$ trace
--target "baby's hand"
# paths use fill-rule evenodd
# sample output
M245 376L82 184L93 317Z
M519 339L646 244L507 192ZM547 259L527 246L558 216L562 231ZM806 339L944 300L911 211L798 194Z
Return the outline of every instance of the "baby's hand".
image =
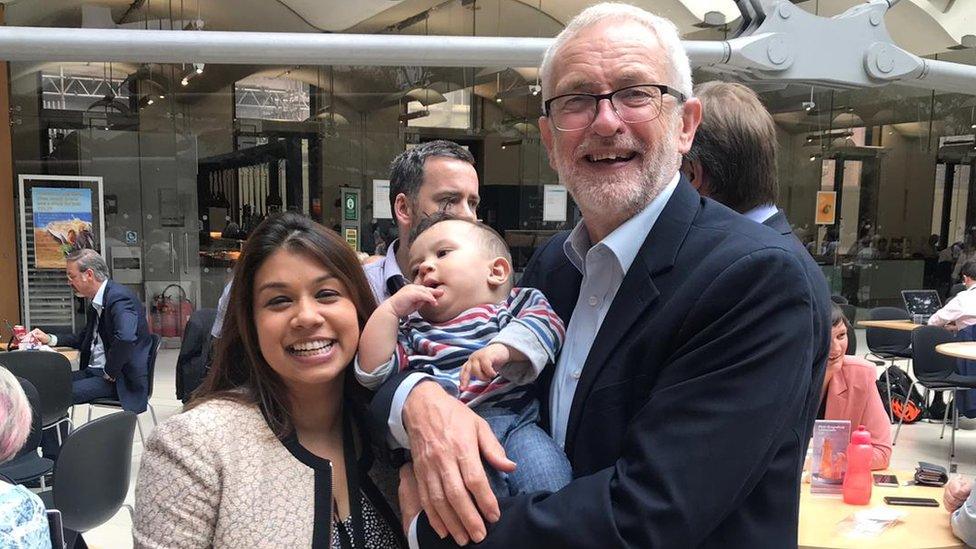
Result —
M398 291L382 304L400 319L407 317L415 312L421 307L426 304L437 305L437 298L443 295L443 290L439 289L431 288L415 284L408 284Z
M499 343L493 343L471 354L467 362L463 365L460 377L461 389L466 391L472 377L484 381L488 381L496 377L498 369L511 361L511 351L506 345Z

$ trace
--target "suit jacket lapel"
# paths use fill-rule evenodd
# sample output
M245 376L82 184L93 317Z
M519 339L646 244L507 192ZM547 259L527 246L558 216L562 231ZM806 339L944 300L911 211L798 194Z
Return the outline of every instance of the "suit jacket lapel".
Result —
M563 255L563 261L555 268L547 274L545 286L546 290L546 296L558 316L568 326L579 295L582 275L576 267Z
M543 287L543 291L552 308L568 327L579 294L582 275L564 254L560 254L559 261L545 276ZM550 432L550 391L555 365L543 370L539 379L540 421L543 428Z
M848 381L845 375L845 371L843 368L835 373L831 379L827 389L827 401L825 413L828 417L849 417L849 406L851 395L849 393Z
M654 277L670 269L700 207L701 199L698 194L683 177L643 243L633 263L627 272L594 341L586 360L574 396L567 428L566 454L571 455L577 429L586 400L599 374L618 347L621 341L638 319L646 316L659 295L658 289L654 282Z
M97 315L93 306L89 303L86 308L86 323L79 349L80 368L87 368L90 361L92 344L95 332L98 328L97 323Z

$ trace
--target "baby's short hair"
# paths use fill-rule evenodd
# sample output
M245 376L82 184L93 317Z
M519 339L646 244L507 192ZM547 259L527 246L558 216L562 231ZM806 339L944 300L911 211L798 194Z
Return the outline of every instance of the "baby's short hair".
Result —
M437 212L422 219L417 225L412 228L410 235L410 243L414 242L422 233L437 224L446 221L459 221L469 224L477 229L481 246L490 253L492 257L504 257L511 265L512 259L509 249L502 236L491 227L481 222L455 216L447 212Z

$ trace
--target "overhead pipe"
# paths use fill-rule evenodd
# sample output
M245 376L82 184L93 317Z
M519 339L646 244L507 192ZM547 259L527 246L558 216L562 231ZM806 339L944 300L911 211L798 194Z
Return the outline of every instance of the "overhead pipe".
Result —
M491 66L531 67L538 65L551 38L533 38L303 33L143 30L137 29L96 29L19 27L0 27L0 59L8 61L110 62L131 61L154 63L261 64L274 65L356 65L458 67Z
M478 67L493 66L538 67L551 38L291 33L13 27L0 27L0 61L82 62L203 63L222 64ZM709 66L723 72L738 73L751 80L793 82L843 88L872 87L893 83L941 91L972 93L976 90L976 67L921 58L898 48L889 39L864 44L862 51L849 50L849 55L865 58L844 63L828 52L803 52L804 59L796 63L797 42L822 41L824 27L793 26L766 30L776 18L766 18L756 33L721 41L683 41L693 66ZM806 13L780 2L779 13L795 9L796 19L811 21ZM853 13L866 21L867 13Z

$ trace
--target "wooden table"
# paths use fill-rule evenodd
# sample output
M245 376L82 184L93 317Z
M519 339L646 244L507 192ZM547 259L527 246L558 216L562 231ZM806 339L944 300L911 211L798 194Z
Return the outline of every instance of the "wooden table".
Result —
M937 345L935 348L938 353L949 356L966 359L976 360L976 342L953 342Z
M942 488L918 486L903 486L892 488L873 486L871 504L864 506L845 505L841 497L810 493L810 484L804 483L801 488L798 546L804 549L838 548L933 549L961 548L966 546L952 534L948 513L942 505ZM891 526L878 536L871 538L861 538L845 537L837 531L839 523L856 512L873 508L881 507L905 512L900 522ZM888 506L882 501L885 496L919 497L932 498L939 502L939 507ZM903 483L913 478L914 472L896 471L898 481Z
M859 321L856 325L860 328L879 328L903 331L912 331L925 325L923 324L916 324L909 320L867 320L865 321Z
M76 349L69 347L55 347L54 350L67 358L71 364L73 370L77 370L78 368L80 357L80 352ZM0 352L7 352L7 343L0 343Z

